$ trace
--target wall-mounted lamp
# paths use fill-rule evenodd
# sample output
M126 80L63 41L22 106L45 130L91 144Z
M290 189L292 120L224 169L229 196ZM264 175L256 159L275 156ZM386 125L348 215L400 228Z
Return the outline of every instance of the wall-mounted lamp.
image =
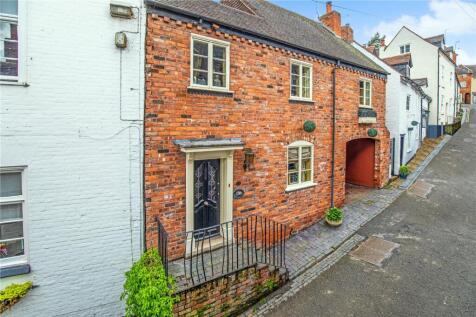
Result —
M115 35L115 43L116 47L117 47L122 49L127 47L127 37L125 33L126 32L116 32Z
M121 4L114 3L110 3L110 13L112 17L124 18L129 19L133 18L133 11L131 6L129 6Z
M245 150L244 148L244 162L243 167L245 171L250 170L254 168L254 161L255 155L250 148L246 148Z

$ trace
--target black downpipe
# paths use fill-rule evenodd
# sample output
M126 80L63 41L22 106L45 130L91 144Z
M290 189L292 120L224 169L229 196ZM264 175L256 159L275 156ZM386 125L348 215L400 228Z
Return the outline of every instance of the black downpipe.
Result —
M332 108L333 106L332 115L332 149L331 170L331 207L334 207L334 193L335 171L335 150L336 128L336 72L337 66L339 66L341 61L337 61L337 64L335 68L334 66L333 73L333 78L332 89L333 101Z
M438 50L438 62L437 81L437 116L436 120L437 130L437 137L439 137L440 130L439 123L439 116L440 98L440 53Z
M420 120L419 138L420 142L420 148L422 144L422 137L423 121L423 97L421 97Z

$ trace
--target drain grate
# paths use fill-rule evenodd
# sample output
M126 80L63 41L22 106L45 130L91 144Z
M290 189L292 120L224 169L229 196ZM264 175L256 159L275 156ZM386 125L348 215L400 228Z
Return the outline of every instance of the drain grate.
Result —
M382 268L383 261L389 258L392 254L393 250L399 247L399 244L389 241L373 236L372 236L362 243L354 250L350 252L351 257L358 259L377 266Z

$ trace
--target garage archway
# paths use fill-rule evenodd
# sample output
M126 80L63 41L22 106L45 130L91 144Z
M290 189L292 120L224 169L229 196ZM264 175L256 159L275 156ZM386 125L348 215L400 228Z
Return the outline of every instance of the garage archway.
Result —
M375 187L374 175L375 173L375 140L368 138L362 138L349 141L346 145L346 183L368 187Z

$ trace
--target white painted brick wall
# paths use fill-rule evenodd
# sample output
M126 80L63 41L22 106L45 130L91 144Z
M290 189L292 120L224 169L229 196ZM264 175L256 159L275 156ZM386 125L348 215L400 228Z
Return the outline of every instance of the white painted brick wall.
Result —
M125 273L141 253L142 121L134 122L120 120L120 99L122 95L122 118L142 120L143 110L143 56L145 16L141 13L140 26L137 19L127 20L110 17L108 0L27 1L26 55L28 59L27 70L28 87L0 85L0 166L26 166L26 217L31 274L0 279L1 289L14 281L32 280L37 286L5 316L114 316L123 314L123 306L119 300ZM122 94L120 92L120 50L114 46L114 33L123 30L136 31L139 25L140 34L127 34L130 46L122 52ZM121 0L136 6L142 6L141 0Z

